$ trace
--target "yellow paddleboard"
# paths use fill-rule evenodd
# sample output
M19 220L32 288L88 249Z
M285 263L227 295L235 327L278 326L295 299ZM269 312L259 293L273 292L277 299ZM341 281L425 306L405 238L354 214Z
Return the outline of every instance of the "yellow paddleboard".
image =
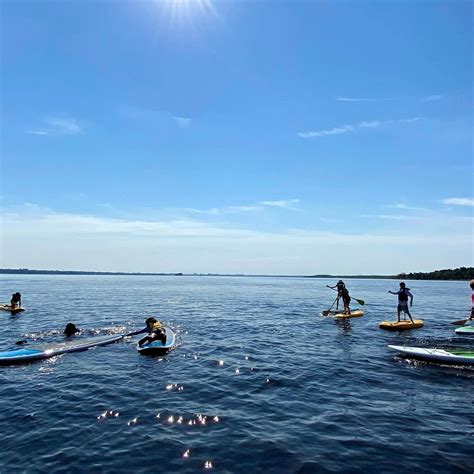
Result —
M384 321L379 324L380 328L388 330L408 330L413 329L420 328L424 325L424 321L419 319L415 319L413 323L409 320L397 322L397 321L394 322Z
M340 319L353 318L357 317L361 317L364 315L364 311L360 310L354 310L356 311L351 311L351 313L350 314L338 313L334 315L334 318Z

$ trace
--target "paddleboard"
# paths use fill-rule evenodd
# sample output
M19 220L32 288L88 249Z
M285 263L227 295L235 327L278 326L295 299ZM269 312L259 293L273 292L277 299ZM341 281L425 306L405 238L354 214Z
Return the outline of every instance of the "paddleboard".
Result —
M452 349L420 348L421 347L407 347L403 346L389 345L388 347L406 355L425 360L439 362L474 365L474 350L464 349L466 348Z
M164 327L165 332L166 336L166 341L164 344L160 341L155 341L141 345L138 343L136 347L138 352L143 355L162 355L175 346L176 342L176 337L173 331L169 327Z
M464 326L455 330L456 335L457 334L466 335L474 335L474 326Z
M86 350L93 347L107 345L118 341L122 339L124 335L115 335L113 336L106 336L83 339L78 339L71 341L65 341L47 345L37 348L24 348L10 351L0 352L0 365L7 365L19 363L23 363L45 359L66 353Z
M360 310L354 310L356 311L351 311L351 313L350 314L338 313L334 314L334 318L341 319L353 318L360 317L364 316L364 311Z
M12 314L17 314L17 313L25 311L25 309L23 308L16 308L12 309L11 305L3 304L0 305L0 310L7 311L11 313Z
M384 321L379 324L380 328L388 330L393 330L397 331L415 329L423 327L425 321L418 319L414 319L413 324L410 320L397 322L397 321L394 322Z

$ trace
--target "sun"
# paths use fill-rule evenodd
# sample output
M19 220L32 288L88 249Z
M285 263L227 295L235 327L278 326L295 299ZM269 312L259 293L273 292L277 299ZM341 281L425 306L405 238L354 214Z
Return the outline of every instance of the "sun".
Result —
M191 18L190 17L199 15L208 16L218 16L212 0L166 0L163 2L159 2L166 4L167 9L171 10L171 17L175 20L185 17Z

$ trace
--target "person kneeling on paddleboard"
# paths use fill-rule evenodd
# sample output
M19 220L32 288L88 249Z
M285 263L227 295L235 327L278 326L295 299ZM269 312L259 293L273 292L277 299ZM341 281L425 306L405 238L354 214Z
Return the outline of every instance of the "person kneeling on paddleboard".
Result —
M17 293L12 294L11 303L10 301L11 307L11 309L21 308L21 296L20 292L15 292Z
M142 330L135 333L136 334L147 332L150 334L139 340L138 345L141 346L146 343L150 343L156 341L161 341L164 345L166 342L166 334L162 326L162 324L153 317L148 317L145 322L147 327Z
M405 282L401 282L399 286L400 286L400 290L397 292L393 292L389 290L388 293L398 295L398 301L397 312L398 322L400 322L400 317L401 311L408 315L411 321L413 322L413 319L409 311L408 306L408 298L410 298L410 307L412 306L413 300L413 296L411 293L409 288L406 288Z

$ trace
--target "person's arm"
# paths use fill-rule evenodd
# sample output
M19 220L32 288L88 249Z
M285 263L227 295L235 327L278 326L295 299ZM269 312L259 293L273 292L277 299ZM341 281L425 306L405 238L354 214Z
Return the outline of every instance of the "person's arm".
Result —
M410 298L410 307L412 306L413 302L413 296L410 291L407 291L407 293Z
M127 336L132 336L148 332L148 328L146 327L140 330L128 333L127 332Z
M397 292L395 292L388 290L388 293L396 295L399 293Z

